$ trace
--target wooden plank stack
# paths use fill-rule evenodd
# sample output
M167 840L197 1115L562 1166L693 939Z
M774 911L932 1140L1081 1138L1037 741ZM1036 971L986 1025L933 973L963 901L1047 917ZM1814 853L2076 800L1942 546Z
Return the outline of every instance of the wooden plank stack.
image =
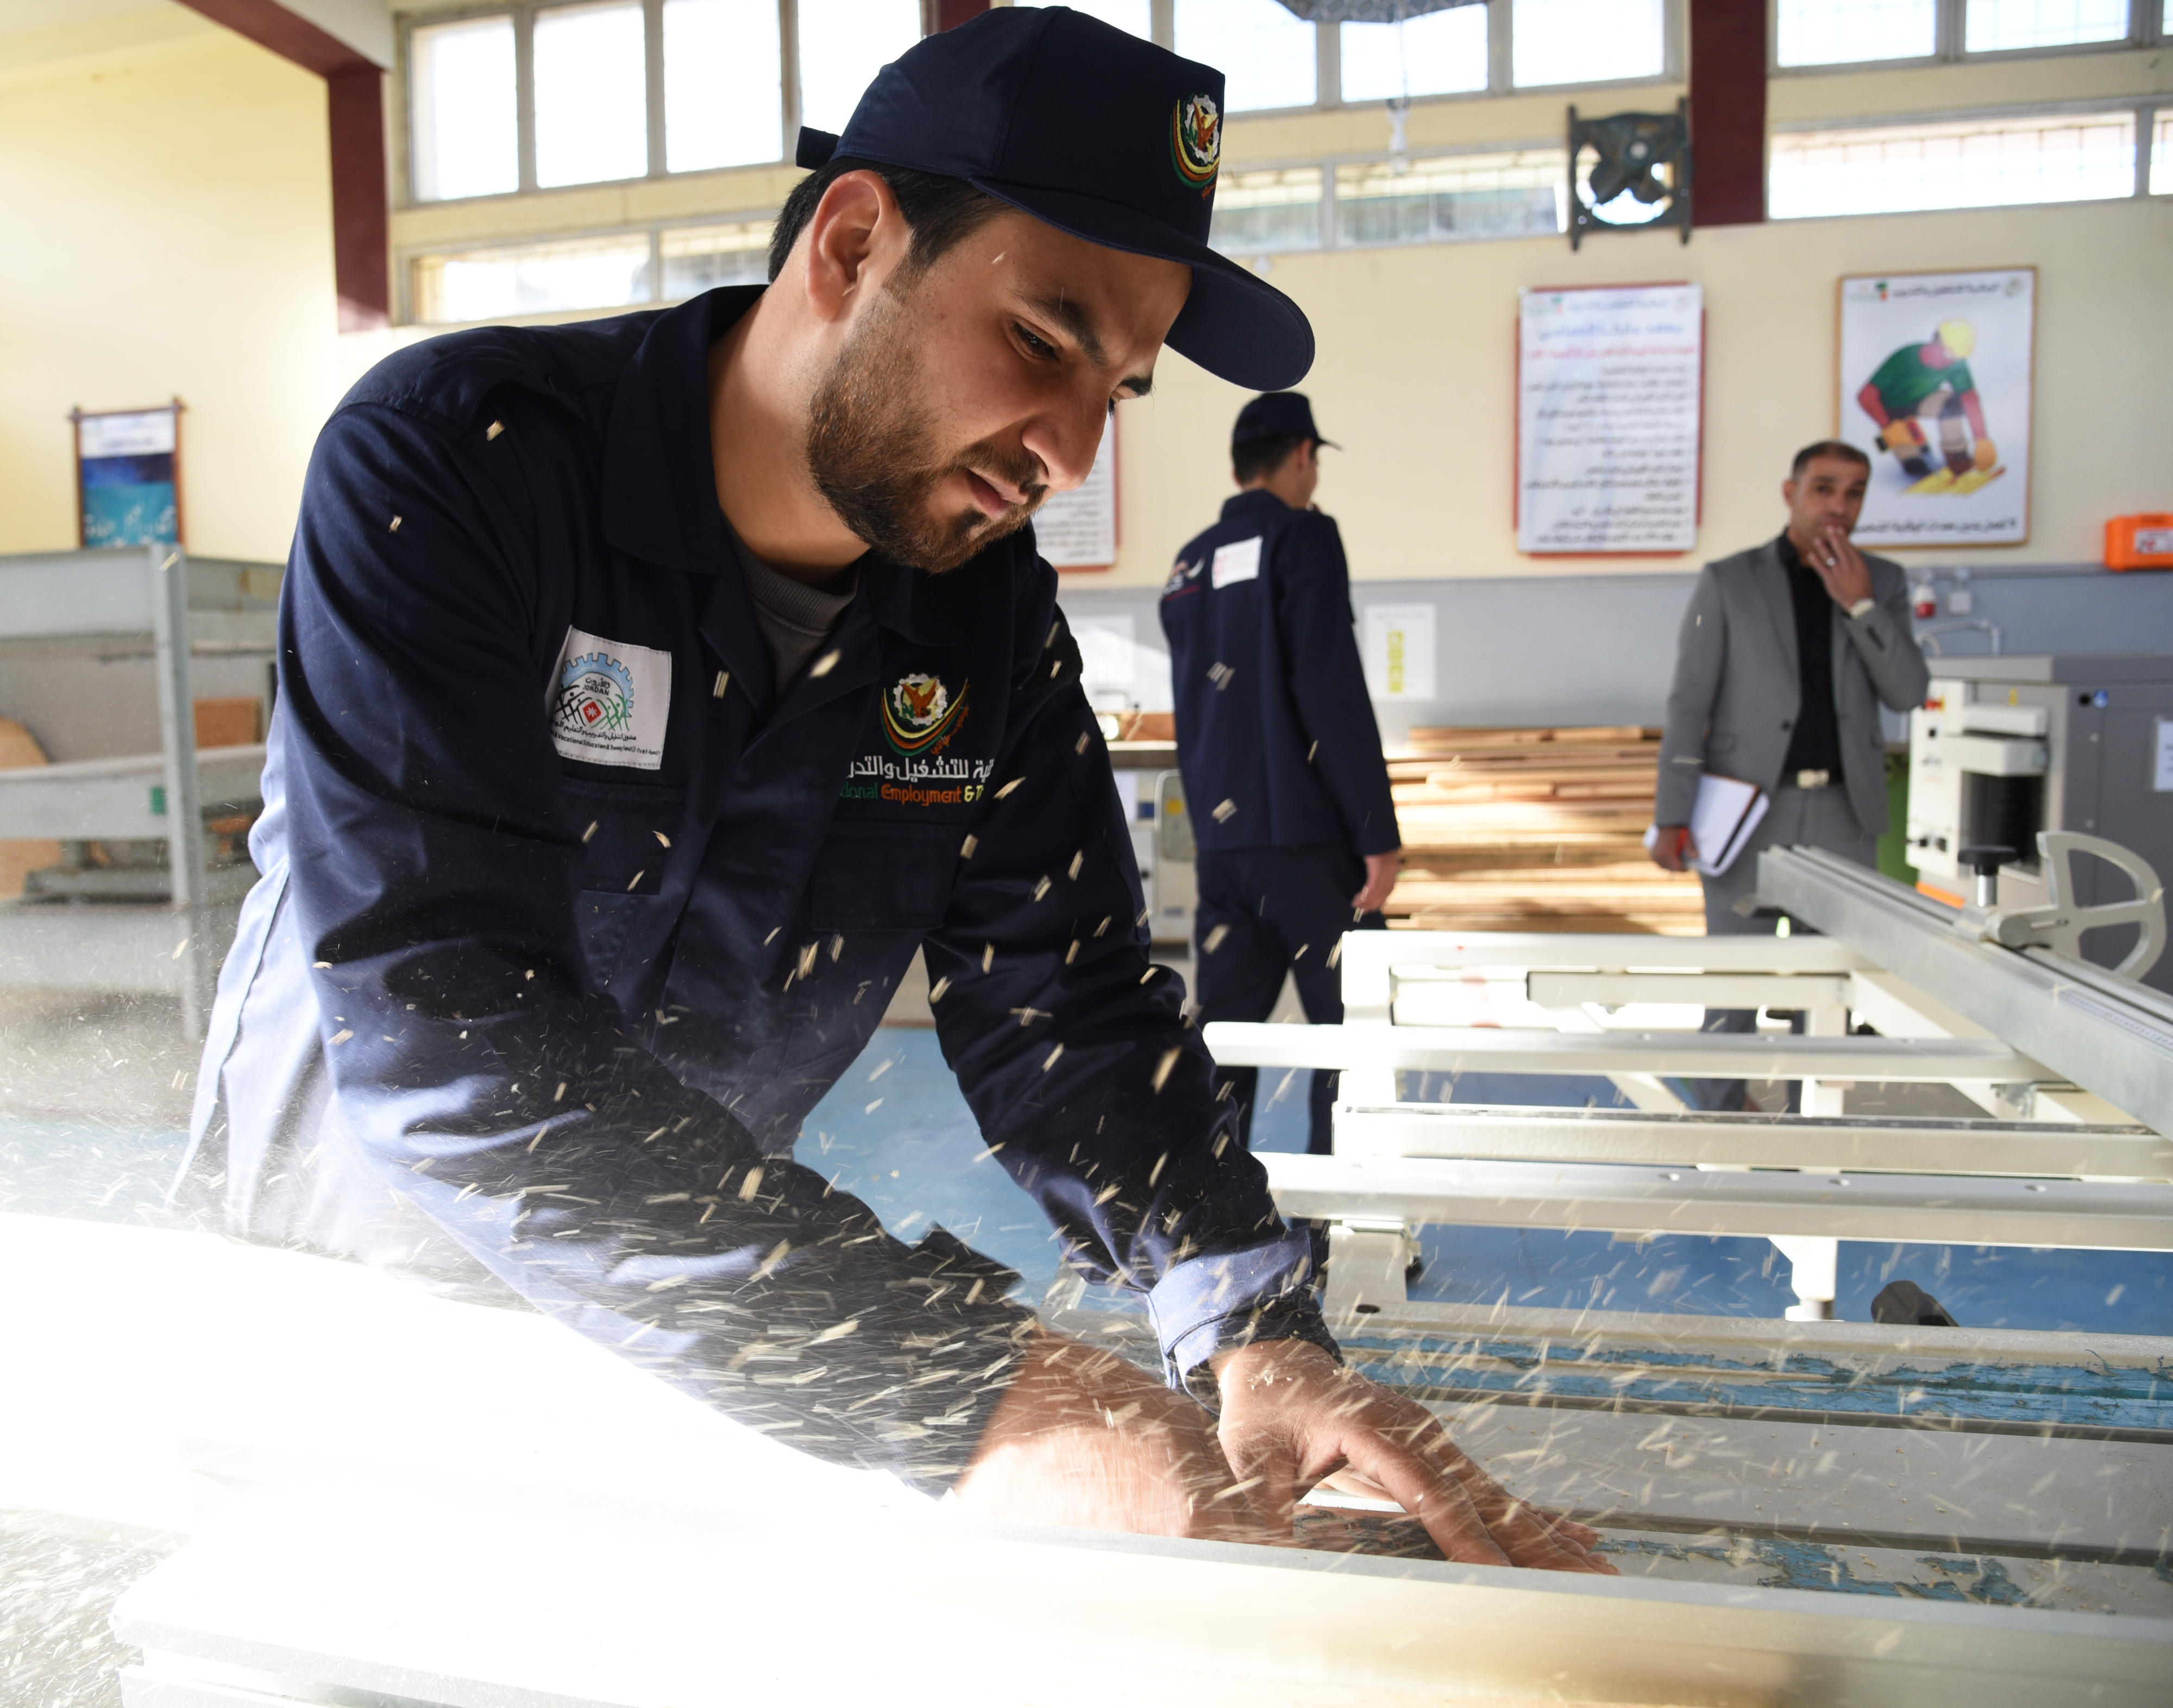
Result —
M1702 930L1701 894L1695 876L1669 874L1652 863L1641 844L1655 793L1660 730L1640 725L1561 728L1416 728L1407 748L1389 758L1389 772L1405 843L1404 868L1386 909L1393 924L1426 929L1697 934Z

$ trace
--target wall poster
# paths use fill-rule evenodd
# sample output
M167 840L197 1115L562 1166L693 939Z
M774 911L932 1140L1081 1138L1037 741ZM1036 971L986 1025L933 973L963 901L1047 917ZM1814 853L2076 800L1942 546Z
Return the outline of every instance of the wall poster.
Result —
M1058 570L1108 569L1114 565L1119 541L1117 513L1117 417L1113 413L1108 418L1095 462L1084 483L1073 492L1052 494L1036 514L1033 523L1040 554Z
M1432 605L1364 605L1359 616L1361 662L1371 698L1375 701L1431 700L1436 697L1436 607Z
M1518 396L1517 548L1534 554L1669 553L1688 552L1696 546L1700 505L1703 310L1701 287L1677 283L1520 291Z
M1868 492L1854 538L1868 547L2019 545L2028 539L2036 270L2022 267L1992 271L1843 277L1839 284L1838 437L1863 450L1874 461Z
M78 409L71 412L77 472L79 544L89 548L181 543L178 425L183 406L178 398L168 405L146 410L87 413Z

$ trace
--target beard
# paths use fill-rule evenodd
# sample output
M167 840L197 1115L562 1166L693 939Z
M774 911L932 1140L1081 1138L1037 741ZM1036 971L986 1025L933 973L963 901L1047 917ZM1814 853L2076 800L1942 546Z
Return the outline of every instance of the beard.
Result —
M806 451L809 472L823 497L854 535L892 562L936 574L955 568L1026 524L1048 491L1034 458L991 439L947 457L937 448L932 412L925 404L904 303L888 290L849 337L812 399ZM1023 493L1027 501L993 517L975 504L946 512L940 509L936 492L952 476L975 469L998 477Z

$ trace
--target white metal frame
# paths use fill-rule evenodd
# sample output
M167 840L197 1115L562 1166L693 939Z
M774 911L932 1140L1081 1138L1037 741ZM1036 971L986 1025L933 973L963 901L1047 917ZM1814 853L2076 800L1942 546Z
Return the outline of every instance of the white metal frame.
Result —
M1367 932L1341 940L1345 1022L1339 1027L1213 1024L1205 1037L1224 1064L1343 1070L1333 1156L1262 1156L1284 1213L1330 1222L1329 1313L1344 1322L1402 1302L1411 1226L1428 1221L1767 1237L1790 1258L1798 1321L1830 1316L1840 1238L2173 1250L2173 1144L1831 936L1683 938L1453 932ZM1398 1098L1395 1074L1408 1069L1608 1075L1635 1107L1631 1112L1409 1104ZM1558 1030L1416 1026L1398 1020L1399 1000L1415 987L1487 968L1522 971L1527 993ZM1636 1001L1798 1009L1808 1015L1806 1035L1780 1037L1606 1030L1588 1005ZM1844 1117L1838 1082L1863 1079L1951 1084L1987 1112L1985 1121L1903 1123ZM1675 1075L1802 1080L1802 1118L1712 1115L1688 1110L1664 1080ZM1872 1021L1881 1036L1848 1035L1852 1012Z
M145 551L94 552L13 565L0 607L0 640L24 644L149 633L154 648L162 752L0 773L0 836L45 839L165 839L172 902L165 908L0 906L0 984L178 993L190 1037L201 1037L207 1026L218 967L233 930L233 898L213 892L202 813L205 800L255 799L265 752L262 745L219 751L201 761L196 744L190 655L218 628L245 644L247 620L234 612L191 609L191 564L182 548L154 544ZM272 566L199 563L192 572L231 581L240 606L251 574ZM272 647L267 612L258 619L267 653Z

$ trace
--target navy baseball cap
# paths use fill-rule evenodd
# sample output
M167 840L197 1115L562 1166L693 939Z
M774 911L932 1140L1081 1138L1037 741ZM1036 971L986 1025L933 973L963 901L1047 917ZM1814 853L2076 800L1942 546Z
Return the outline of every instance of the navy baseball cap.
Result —
M1308 397L1301 392L1274 391L1252 399L1240 412L1232 434L1232 450L1261 440L1285 438L1301 438L1334 448L1341 449L1320 435L1314 423Z
M1184 263L1192 269L1193 287L1167 338L1167 344L1216 375L1251 389L1278 389L1296 383L1312 365L1313 332L1297 304L1206 245L1221 158L1223 75L1065 7L1003 7L919 42L876 75L839 137L807 128L800 132L796 164L812 170L840 156L957 177L1061 230L1100 245Z

